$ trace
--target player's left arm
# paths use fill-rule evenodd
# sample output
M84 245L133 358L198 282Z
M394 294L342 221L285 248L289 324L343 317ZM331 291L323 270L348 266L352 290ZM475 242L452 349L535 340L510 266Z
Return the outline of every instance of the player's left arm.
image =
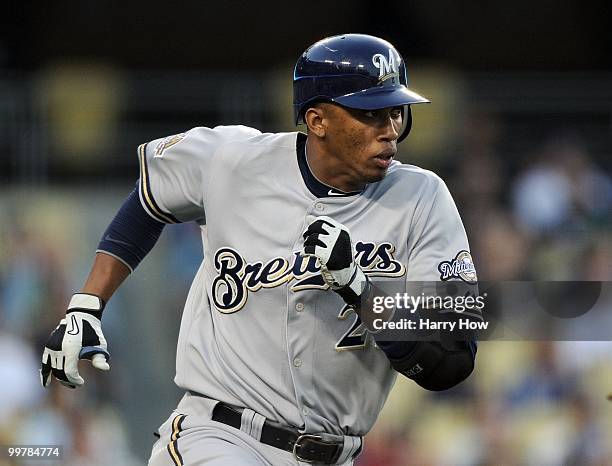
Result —
M459 289L477 294L476 272L471 258L469 245L464 227L454 201L445 183L438 177L431 173L428 194L423 198L431 200L418 209L411 230L411 236L408 243L408 252L406 284L425 282L434 285L432 288L444 288L437 285L447 281L458 281ZM436 391L449 389L468 378L474 368L477 349L477 341L468 335L461 335L457 332L441 331L439 340L431 341L383 341L377 338L377 344L387 355L393 368L426 389ZM460 314L450 313L450 318L459 315L465 318L481 320L482 316L479 310L475 308ZM428 309L422 309L415 312L433 312ZM461 261L461 267L456 267L457 261Z
M367 326L368 316L374 316L372 310L373 296L381 295L354 260L354 254L349 231L345 226L328 217L319 217L309 225L304 235L304 254L315 256L319 261L322 276L331 289L340 295L346 303L352 306ZM476 342L471 340L461 341L449 337L448 341L377 341L378 346L385 352L393 368L426 389L437 391L451 388L466 379L475 367ZM439 184L425 213L414 226L418 240L411 247L409 281L439 280L438 266L456 247L468 250L467 239L457 210L448 190L442 181L437 178Z

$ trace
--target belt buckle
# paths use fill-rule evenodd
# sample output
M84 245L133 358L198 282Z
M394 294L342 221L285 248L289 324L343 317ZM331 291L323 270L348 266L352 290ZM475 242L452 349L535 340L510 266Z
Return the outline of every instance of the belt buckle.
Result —
M309 439L317 441L322 440L322 436L311 434L301 434L296 440L293 446L292 452L298 461L309 463L314 463L316 460L311 460L301 457L297 449L303 446L299 443L304 439Z

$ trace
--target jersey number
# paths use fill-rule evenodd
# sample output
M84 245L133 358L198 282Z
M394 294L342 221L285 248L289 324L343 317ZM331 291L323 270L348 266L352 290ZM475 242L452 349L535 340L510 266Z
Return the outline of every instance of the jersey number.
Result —
M335 349L338 351L362 349L366 347L368 334L367 327L361 321L359 317L350 306L344 306L337 317L342 320L345 320L351 312L356 315L351 327L335 345Z

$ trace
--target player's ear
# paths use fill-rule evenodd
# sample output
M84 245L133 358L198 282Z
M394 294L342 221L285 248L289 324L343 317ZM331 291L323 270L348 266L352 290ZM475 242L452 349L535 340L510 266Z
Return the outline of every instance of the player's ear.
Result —
M304 115L304 120L308 128L309 132L314 134L319 137L324 137L326 128L325 125L325 108L321 105L316 105L307 109Z

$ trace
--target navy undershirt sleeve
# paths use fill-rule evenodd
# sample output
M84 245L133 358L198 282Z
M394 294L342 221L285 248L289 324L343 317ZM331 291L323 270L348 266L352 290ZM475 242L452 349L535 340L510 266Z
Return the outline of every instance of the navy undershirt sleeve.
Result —
M417 342L411 341L376 341L378 347L384 351L386 355L390 358L398 359L408 355L414 348L417 344Z
M392 359L398 359L406 356L413 351L417 344L417 342L411 341L377 341L377 346L384 351L387 356ZM469 340L466 342L473 362L475 360L477 349L477 340Z
M133 271L153 247L159 238L165 224L154 219L144 210L139 199L138 189L136 187L128 197L104 233L98 247L97 251L109 253L122 261Z

